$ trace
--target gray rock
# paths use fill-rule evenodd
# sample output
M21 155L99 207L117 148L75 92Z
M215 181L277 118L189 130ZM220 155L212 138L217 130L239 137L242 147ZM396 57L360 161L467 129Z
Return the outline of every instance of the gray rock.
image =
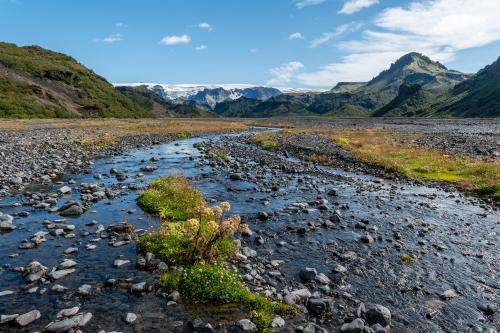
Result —
M440 297L443 299L451 299L457 297L458 295L456 291L452 289L448 289L440 294Z
M69 289L68 288L58 284L54 284L51 289L52 291L57 292L65 292Z
M315 279L318 283L325 284L329 284L331 281L326 275L322 273L318 273Z
M483 303L478 306L478 307L484 314L489 315L494 315L498 310L498 306L494 304L488 303Z
M37 310L33 310L18 316L15 319L16 324L22 327L27 326L41 317L41 312Z
M285 325L285 321L282 317L278 316L277 316L275 317L274 317L271 323L271 327L274 328L280 328L284 326Z
M84 213L84 209L82 205L80 203L73 200L70 200L63 204L58 210L60 215L65 216L79 216L83 214Z
M12 321L16 319L19 315L17 314L14 314L10 315L0 315L0 324L4 324Z
M122 266L130 263L131 262L130 260L116 259L113 264L116 268L118 268Z
M308 310L311 314L319 316L323 316L331 313L332 311L333 305L333 301L329 298L309 298L307 301L306 306Z
M248 319L241 319L235 324L244 332L257 332L257 328L255 324Z
M57 318L70 317L77 314L79 311L79 307L77 306L74 307L65 309L59 311L56 316Z
M131 291L133 292L137 292L137 293L146 291L147 287L147 286L146 282L141 282L139 283L133 284L131 287Z
M59 268L64 269L66 269L71 268L77 265L76 261L69 259L65 259L60 265L59 263Z
M137 320L137 315L134 313L129 313L131 312L127 313L124 319L124 320L127 324L131 324Z
M27 282L31 283L37 281L43 277L47 272L48 268L36 261L32 261L34 262L29 263L27 267L25 267L24 272L24 277Z
M358 318L349 323L343 324L340 329L340 333L363 333L364 327L364 321L360 318Z
M241 252L244 256L249 257L255 257L257 256L257 252L254 250L248 247L242 247L241 250Z
M92 317L91 313L82 314L69 318L63 320L50 323L46 328L48 332L53 333L61 333L66 332L75 327L81 327L85 326Z
M52 279L57 280L61 278L65 277L65 276L75 272L76 270L72 268L71 269L55 270L53 270L48 274Z
M391 324L391 313L389 309L381 305L376 304L372 304L367 306L366 307L366 318L368 322L370 325L377 324L377 323L385 327Z
M306 267L301 269L299 275L302 282L309 282L315 279L318 274L316 269L314 268L313 268Z
M322 327L316 324L312 323L308 323L301 331L303 333L328 333L328 331Z
M59 189L58 191L62 194L67 194L71 192L73 190L68 186L64 186L60 188Z
M85 296L90 294L92 287L92 286L88 284L84 284L79 287L77 291L79 293L77 294L83 295Z
M11 223L9 223L5 221L0 221L0 232L7 232L12 231L16 229L16 226Z
M375 333L387 333L387 331L384 327L377 323L378 324L373 325L370 327L373 331Z
M0 292L0 297L5 296L6 296L16 293L13 291L9 290L5 290Z

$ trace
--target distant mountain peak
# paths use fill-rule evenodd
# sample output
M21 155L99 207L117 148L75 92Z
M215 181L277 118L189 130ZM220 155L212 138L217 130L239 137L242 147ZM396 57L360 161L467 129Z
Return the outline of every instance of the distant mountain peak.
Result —
M454 70L450 70L439 62L433 60L426 56L416 52L412 52L402 56L392 64L388 69L383 71L369 82L367 86L379 90L390 89L396 95L399 87L404 82L411 84L419 84L426 90L443 91L448 89L470 77L470 75Z

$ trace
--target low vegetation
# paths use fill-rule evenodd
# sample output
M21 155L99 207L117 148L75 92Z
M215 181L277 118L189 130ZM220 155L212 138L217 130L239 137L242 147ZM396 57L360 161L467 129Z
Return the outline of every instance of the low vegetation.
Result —
M174 176L167 176L153 181L140 195L138 202L143 209L160 217L159 229L141 237L138 242L138 250L142 252L151 252L168 264L183 267L181 271L163 274L159 279L158 284L161 288L168 290L178 290L184 299L197 303L241 303L249 309L249 316L262 332L268 329L275 315L290 316L297 313L295 308L278 302L273 302L262 296L251 293L245 286L235 270L228 268L227 260L235 257L239 249L237 243L233 241L234 234L247 228L238 215L226 217L226 213L230 210L230 205L227 201L209 208L201 193L190 186L185 178Z
M401 174L414 179L428 181L446 182L452 185L490 198L499 204L500 196L500 164L496 161L473 159L469 157L452 156L439 151L419 148L412 144L410 136L378 129L344 130L337 129L331 133L332 139L338 144L366 162L379 167L389 173Z
M211 151L206 155L210 158L216 158L221 160L226 161L228 158L227 154L223 151Z
M124 95L115 90L113 86L103 78L76 61L71 57L36 46L19 47L14 44L0 42L0 117L21 118L80 117L115 117L119 118L146 117L151 117L152 113L145 110Z
M276 150L278 147L278 142L272 138L272 133L268 132L262 132L254 135L251 139L251 141L263 147L264 149L269 150Z

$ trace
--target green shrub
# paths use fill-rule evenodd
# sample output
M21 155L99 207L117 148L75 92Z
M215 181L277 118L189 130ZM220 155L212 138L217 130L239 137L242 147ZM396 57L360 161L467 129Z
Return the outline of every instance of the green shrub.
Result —
M251 311L250 315L250 319L256 326L259 332L264 332L268 331L271 325L272 321L274 317L273 313L272 313L265 311Z
M146 190L141 193L138 199L139 206L149 213L160 215L164 219L173 221L186 220L196 215L197 208L201 205L205 204L201 192L189 186L187 181L184 177L169 176L165 177L161 177L151 182Z

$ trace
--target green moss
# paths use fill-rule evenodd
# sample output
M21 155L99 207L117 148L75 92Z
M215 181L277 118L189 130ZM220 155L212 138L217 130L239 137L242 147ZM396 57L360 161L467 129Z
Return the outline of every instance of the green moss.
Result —
M138 199L139 206L149 213L161 215L165 219L174 221L185 220L194 216L197 208L204 203L202 194L197 190L189 186L185 178L173 176L161 177L151 182L146 190L141 193Z
M409 255L402 255L401 258L404 262L412 264L416 262L416 260L413 256Z

